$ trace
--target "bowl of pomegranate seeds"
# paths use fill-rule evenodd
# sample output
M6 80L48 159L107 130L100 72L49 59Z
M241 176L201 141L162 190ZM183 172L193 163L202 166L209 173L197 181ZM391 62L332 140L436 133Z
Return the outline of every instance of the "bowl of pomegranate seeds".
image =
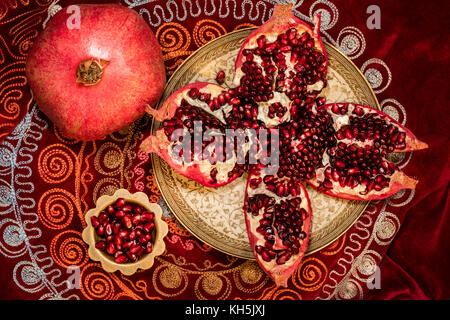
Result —
M97 200L96 207L88 211L85 216L87 225L82 234L83 239L89 246L88 252L91 259L101 262L103 269L108 272L119 271L126 275L131 275L139 269L148 269L153 265L155 257L162 254L165 250L164 238L168 231L168 226L162 219L162 209L158 204L150 203L147 196L141 192L132 194L124 189L119 189L112 196L104 195Z

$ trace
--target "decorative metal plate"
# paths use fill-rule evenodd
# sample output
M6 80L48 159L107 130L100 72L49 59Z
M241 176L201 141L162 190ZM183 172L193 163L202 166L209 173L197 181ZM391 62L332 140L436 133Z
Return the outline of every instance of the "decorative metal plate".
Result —
M254 259L248 240L244 217L243 206L247 174L228 185L216 189L204 187L174 172L161 158L152 154L153 171L162 194L168 206L182 225L201 240L216 249L234 256L247 259ZM170 78L157 108L176 90L189 83L203 81L215 83L217 71L224 70L226 74L225 86L231 87L234 71L235 58L243 42L254 29L250 28L229 33L210 42L198 50L183 63ZM311 235L307 254L317 251L334 241L356 222L367 206L368 202L341 200L324 195L309 187L307 187L313 210ZM329 61L328 78L328 85L321 94L326 97L327 103L336 102L355 102L380 109L377 99L368 82L356 66L343 54L330 44L325 43ZM159 128L160 123L153 119L152 132Z

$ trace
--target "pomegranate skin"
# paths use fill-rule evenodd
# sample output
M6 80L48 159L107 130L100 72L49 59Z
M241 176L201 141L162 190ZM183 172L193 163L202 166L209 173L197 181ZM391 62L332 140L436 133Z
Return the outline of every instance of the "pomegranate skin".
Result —
M45 29L36 40L29 53L26 66L26 74L35 99L39 107L54 123L66 137L85 141L101 139L106 135L127 126L145 113L145 106L155 104L161 96L165 82L165 70L161 50L157 40L148 25L135 11L116 4L92 5L78 5L81 19L80 28L69 29L68 22L71 14L62 8L50 21ZM77 82L77 72L80 62L90 59L108 61L98 83L88 86Z

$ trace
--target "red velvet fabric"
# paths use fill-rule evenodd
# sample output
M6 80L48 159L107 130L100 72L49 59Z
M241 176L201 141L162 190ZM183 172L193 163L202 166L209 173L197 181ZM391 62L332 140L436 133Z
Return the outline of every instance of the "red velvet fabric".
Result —
M261 277L252 263L225 255L200 242L179 225L172 216L164 217L169 224L169 234L166 239L167 253L157 260L153 268L128 277L116 273L106 274L98 264L88 259L86 247L79 236L84 226L83 216L99 195L120 187L146 192L152 201L158 201L161 196L152 176L151 165L147 156L136 152L144 130L148 130L149 119L145 116L127 132L115 133L104 140L91 143L74 142L63 138L44 115L28 103L31 97L24 78L24 63L28 48L41 30L51 5L67 6L79 1L34 0L30 1L0 1L0 140L5 140L0 147L0 299L31 299L55 297L89 299L315 299L319 298L416 299L450 299L450 224L448 194L450 177L449 144L448 89L449 37L446 25L449 20L450 4L446 2L424 1L299 1L296 10L305 16L321 8L328 12L335 25L326 30L326 40L345 47L342 41L346 33L356 27L362 37L360 54L351 56L356 65L367 75L373 59L380 59L382 63L376 63L383 77L381 84L374 85L378 100L386 105L397 106L408 127L422 140L430 144L430 149L406 155L403 163L407 174L417 177L420 181L414 193L408 191L389 200L373 202L359 221L334 243L313 255L306 257L286 289L277 288L265 277ZM215 0L215 10L207 0L198 1L209 12L183 18L182 1L176 1L176 5L162 0L140 3L127 0L121 2L139 12L150 23L162 46L168 75L187 57L202 45L216 37L236 29L261 24L274 3L256 0L234 7L232 2ZM380 289L367 289L367 279L360 275L367 271L361 261L377 263L380 271ZM81 270L81 290L63 290L68 265L79 265ZM379 6L381 15L381 29L367 29L367 8L374 4ZM104 164L122 149L122 171L109 170ZM21 126L15 127L28 114L34 123L19 146L17 138L22 136ZM179 30L178 36L164 36L165 28ZM20 222L25 222L24 233L15 233ZM17 164L11 167L11 155L16 152ZM228 13L221 4L231 5Z
M395 78L388 93L401 97L402 104L408 108L408 125L414 128L414 132L430 145L430 149L414 154L415 172L421 179L414 198L409 207L405 209L405 219L402 226L380 266L382 277L382 290L371 290L367 297L371 299L446 299L450 298L450 220L449 179L450 175L449 138L450 119L448 110L449 90L442 88L442 84L447 82L450 57L448 28L443 25L450 17L450 5L446 2L396 1L381 6L384 26L384 40L380 39L381 49L375 54L389 65ZM389 46L382 45L389 41ZM408 166L407 172L413 169Z

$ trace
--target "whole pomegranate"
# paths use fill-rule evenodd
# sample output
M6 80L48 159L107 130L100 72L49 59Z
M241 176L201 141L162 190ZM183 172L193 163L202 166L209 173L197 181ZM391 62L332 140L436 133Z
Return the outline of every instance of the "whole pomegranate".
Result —
M28 56L26 67L26 74L35 99L39 107L67 137L85 141L99 139L128 125L144 114L146 104L152 105L156 103L162 93L165 82L165 70L161 51L158 43L150 28L140 16L132 10L119 5L111 4L93 5L81 4L76 6L71 6L71 10L62 9L52 18L45 29L36 40Z

